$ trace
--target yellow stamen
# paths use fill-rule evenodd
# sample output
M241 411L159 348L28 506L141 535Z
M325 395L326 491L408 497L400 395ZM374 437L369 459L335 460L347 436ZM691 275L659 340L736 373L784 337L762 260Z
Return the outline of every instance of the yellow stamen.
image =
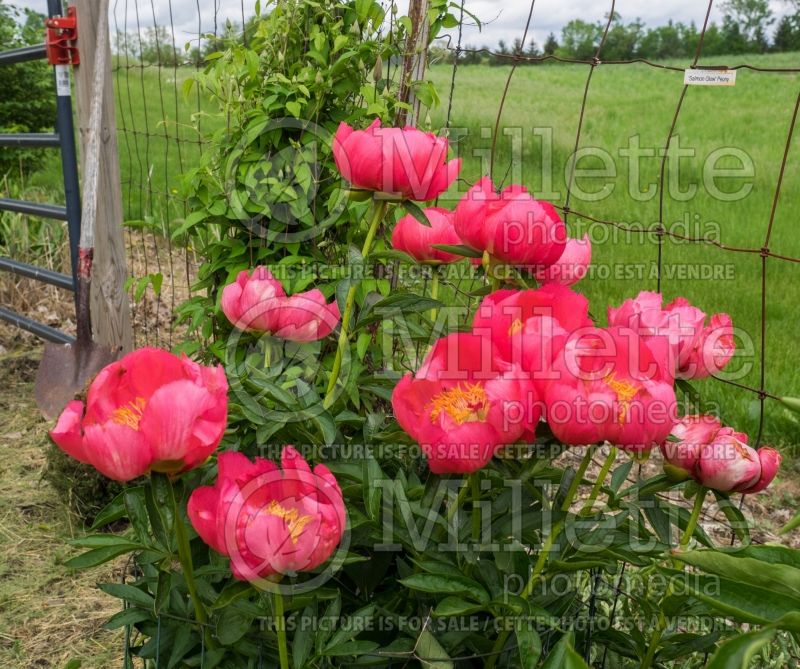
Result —
M446 412L455 423L460 425L466 422L485 422L488 413L489 401L485 390L479 383L465 383L463 387L459 384L434 396L431 401L429 407L431 422L437 421L442 412Z
M613 372L603 379L607 386L616 394L618 402L620 406L618 418L619 424L623 424L627 416L631 402L641 389L632 382L616 378Z
M147 401L142 397L138 397L127 404L114 410L111 415L111 418L115 423L127 426L134 430L138 430L139 426Z
M272 500L266 508L264 512L282 519L288 528L291 540L296 545L305 528L314 518L310 515L300 515L299 510L295 508L289 509L285 508L277 500Z
M513 336L523 330L524 325L521 319L515 319L509 329L508 334L509 336Z

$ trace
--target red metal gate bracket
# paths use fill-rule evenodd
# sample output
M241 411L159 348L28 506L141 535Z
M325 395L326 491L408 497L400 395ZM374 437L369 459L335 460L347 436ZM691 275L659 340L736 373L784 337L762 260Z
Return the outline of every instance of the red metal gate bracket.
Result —
M48 18L45 23L46 27L46 47L48 60L51 65L78 65L80 61L79 52L77 44L77 22L75 6L70 6L66 16Z

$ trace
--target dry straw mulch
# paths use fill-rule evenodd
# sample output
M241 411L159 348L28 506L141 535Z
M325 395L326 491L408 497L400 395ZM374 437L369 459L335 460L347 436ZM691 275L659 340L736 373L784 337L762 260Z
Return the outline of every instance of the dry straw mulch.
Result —
M119 581L124 565L124 560L83 572L75 572L64 567L63 561L77 552L66 544L66 540L82 531L76 521L69 516L53 489L41 479L47 444L47 424L40 416L33 401L32 384L38 362L38 352L0 353L0 667L63 668L70 660L80 659L82 668L104 669L122 664L122 632L102 630L103 623L119 609L119 603L95 588L97 582Z

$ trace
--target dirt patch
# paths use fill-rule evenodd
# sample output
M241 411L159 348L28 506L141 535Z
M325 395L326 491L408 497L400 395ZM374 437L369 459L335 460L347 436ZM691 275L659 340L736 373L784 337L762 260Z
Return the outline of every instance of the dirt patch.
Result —
M738 506L749 523L751 541L756 544L776 543L800 549L800 529L785 536L777 533L797 513L800 488L796 482L798 465L793 459L785 456L780 474L765 492L753 495L742 496L737 494L731 495L731 500ZM733 535L728 519L709 494L699 521L703 528L718 546L732 545ZM641 478L649 478L663 473L663 462L660 452L654 450L649 459L640 465L634 463L627 483L634 483ZM609 452L607 447L596 451L585 478L591 481L595 481ZM585 452L583 449L573 449L566 452L554 462L561 466L569 465L577 469ZM685 500L680 490L658 494L663 499L690 510L693 500ZM625 462L628 456L620 451L613 468L618 467ZM582 486L581 497L587 498L591 488ZM579 508L581 503L576 503L575 508Z
M181 341L187 330L175 324L174 310L184 301L190 297L190 285L196 278L199 261L195 254L185 248L169 243L165 237L142 231L131 231L126 236L126 253L129 276L133 277L129 293L134 336L136 346L155 345L170 348ZM155 279L143 283L143 292L137 296L137 286L147 276Z

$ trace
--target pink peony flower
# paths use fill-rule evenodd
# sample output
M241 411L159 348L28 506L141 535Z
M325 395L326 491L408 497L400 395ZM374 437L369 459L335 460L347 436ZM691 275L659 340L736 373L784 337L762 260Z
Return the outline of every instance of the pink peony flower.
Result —
M287 297L280 282L274 278L269 269L257 266L250 275L247 271L240 272L236 281L226 286L222 292L221 307L226 316L234 326L247 331L268 333L280 338L298 342L315 341L328 336L339 323L341 313L335 300L329 304L319 290L313 290Z
M282 452L282 470L271 461L258 458L253 462L239 452L221 452L218 461L219 474L215 485L199 487L193 491L188 502L187 513L195 529L206 544L231 559L231 570L236 578L252 582L275 575L292 574L317 568L331 556L340 542L345 529L346 515L342 494L336 479L326 466L319 464L312 471L307 463L293 447L287 445Z
M428 227L419 222L414 216L408 215L400 219L395 226L392 234L391 243L393 248L406 253L420 263L450 263L460 260L460 256L433 248L433 245L459 245L461 242L453 227L453 213L443 208L428 208L424 210L432 227Z
M581 240L573 239L568 239L562 254L556 262L550 266L539 268L535 273L535 277L542 285L553 284L559 284L565 286L571 286L579 282L587 275L592 257L592 247L588 232Z
M394 389L392 400L395 415L401 427L420 444L427 457L430 470L435 473L471 473L484 467L501 446L512 444L534 431L541 413L532 385L524 380L518 368L500 358L489 338L474 334L452 334L436 342L417 374L407 374Z
M770 446L756 450L749 446L747 435L723 426L719 420L711 416L685 416L675 426L672 433L672 439L661 446L666 465L676 468L705 487L725 492L738 492L749 494L762 491L773 481L781 464L781 454Z
M490 179L486 176L473 186L456 207L454 226L464 244L478 251L487 252L494 258L505 263L538 269L554 264L563 254L567 242L566 227L553 206L547 202L535 200L524 187L516 185L509 186L498 196Z
M206 367L158 348L142 348L103 368L90 385L85 403L73 400L65 408L50 436L62 450L79 461L91 465L107 477L123 483L153 471L174 473L188 470L204 462L218 446L227 424L227 382L223 367Z
M592 329L571 337L555 359L552 370L555 378L549 382L545 391L546 419L556 437L566 444L579 445L608 442L630 451L646 451L667 438L676 420L676 399L671 376L665 373L644 341L632 330L625 328Z
M725 492L737 490L744 490L754 486L759 482L761 475L760 460L757 451L739 439L733 433L719 433L715 436L711 442L703 446L697 466L697 481L705 487Z
M681 472L686 476L694 476L704 445L710 442L722 427L721 421L712 416L702 415L684 416L673 428L671 435L671 440L666 441L661 447L664 458L667 463Z
M366 130L355 130L344 122L340 125L334 138L333 153L336 164L343 178L357 188L397 195L405 199L423 201L435 199L450 187L460 172L461 160L457 159L447 162L448 140L410 127L402 128L383 128L377 118Z
M565 344L569 334L581 329L595 327L588 314L589 304L586 298L564 286L556 284L550 284L537 289L520 291L514 290L498 290L485 297L475 314L473 322L473 332L488 335L504 360L517 364L529 375L541 396L546 381L551 378L550 367L555 356Z
M684 379L701 379L706 378L723 370L733 357L736 347L732 320L729 315L722 313L711 317L709 325L703 328L693 347L689 350L685 358L680 362L676 377Z
M731 318L725 314L718 314L712 317L710 326L704 327L707 314L692 305L684 298L678 298L662 308L662 294L644 291L634 299L625 301L619 308L608 308L609 325L629 327L635 330L650 343L660 339L659 345L667 343L665 362L678 378L689 379L700 379L722 370L728 364L735 350Z

